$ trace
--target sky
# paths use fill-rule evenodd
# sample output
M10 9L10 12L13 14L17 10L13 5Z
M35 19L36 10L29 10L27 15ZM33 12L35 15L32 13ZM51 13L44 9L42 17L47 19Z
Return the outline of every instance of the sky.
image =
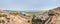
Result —
M60 0L0 0L0 9L11 10L47 10L52 9L58 7L60 7Z

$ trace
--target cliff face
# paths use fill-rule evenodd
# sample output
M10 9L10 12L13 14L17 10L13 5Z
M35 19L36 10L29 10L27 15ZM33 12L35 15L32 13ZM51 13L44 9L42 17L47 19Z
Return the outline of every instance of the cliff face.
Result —
M51 14L53 13L54 15L52 17L50 24L60 24L60 7L58 7L54 9L49 12L53 11Z
M52 10L56 13L59 13L60 15L60 7L58 7Z
M60 7L58 7L56 8L43 13L42 16L44 20L46 15L46 19L47 18L49 19L46 21L45 20L45 24L60 24ZM50 17L47 17L48 15ZM40 15L40 17L41 17L41 16Z

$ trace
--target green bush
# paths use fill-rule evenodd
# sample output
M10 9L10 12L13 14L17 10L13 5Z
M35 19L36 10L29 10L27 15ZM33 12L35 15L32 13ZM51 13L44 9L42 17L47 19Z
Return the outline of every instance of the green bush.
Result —
M33 19L36 17L34 16L33 15L32 24L41 24L42 23L41 20L39 20Z

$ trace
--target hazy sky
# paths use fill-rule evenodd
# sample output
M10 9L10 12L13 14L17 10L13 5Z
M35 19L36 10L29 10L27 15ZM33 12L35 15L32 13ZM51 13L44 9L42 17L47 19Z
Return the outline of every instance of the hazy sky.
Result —
M11 10L44 10L53 9L51 8L59 7L60 5L60 0L0 0L0 9L4 9Z

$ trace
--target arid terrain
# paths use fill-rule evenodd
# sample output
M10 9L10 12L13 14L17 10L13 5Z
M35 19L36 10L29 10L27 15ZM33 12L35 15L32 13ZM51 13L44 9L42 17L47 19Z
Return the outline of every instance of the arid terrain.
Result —
M57 7L58 8L52 9L52 10L49 10L39 14L27 14L22 12L7 12L3 10L0 10L0 24L31 24L34 23L34 22L38 24L60 24L60 7ZM36 20L33 22L33 20L32 19ZM35 22L36 21L36 22ZM38 22L38 23L37 22ZM40 23L41 22L41 23Z

